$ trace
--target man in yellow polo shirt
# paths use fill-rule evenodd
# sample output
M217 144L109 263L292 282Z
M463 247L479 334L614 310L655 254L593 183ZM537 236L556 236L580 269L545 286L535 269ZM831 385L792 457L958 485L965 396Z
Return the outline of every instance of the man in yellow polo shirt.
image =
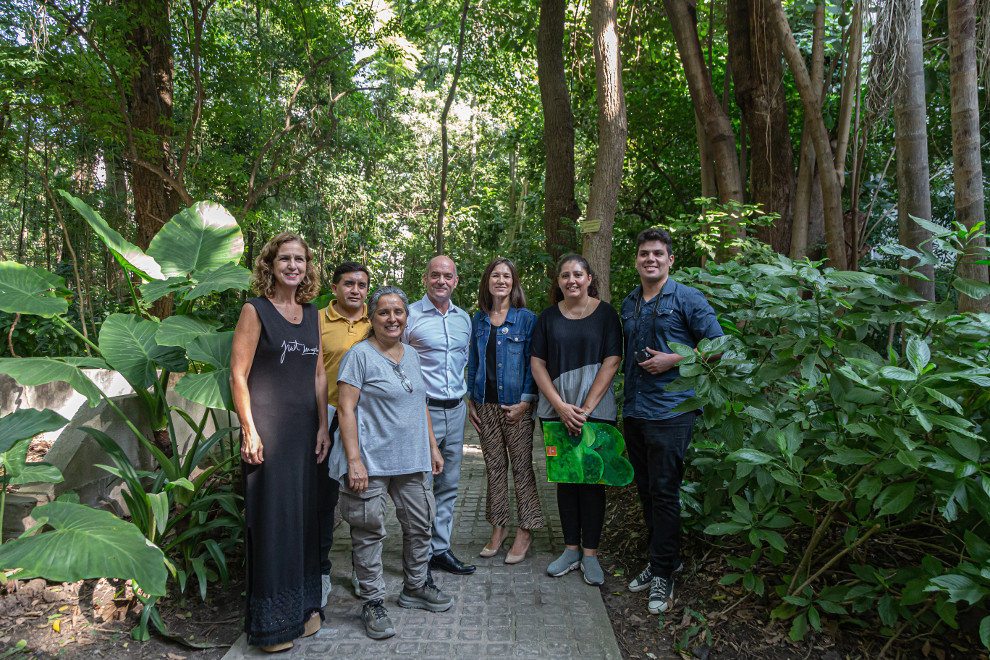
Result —
M370 325L365 302L369 293L370 276L366 267L358 262L344 262L333 271L331 289L336 299L319 312L323 357L328 386L328 403L335 410L338 402L337 378L340 364L344 355L353 345L367 337ZM320 548L322 583L322 606L326 605L330 589L330 564L329 555L333 541L334 510L338 500L338 482L329 477L327 466L323 464L319 471L318 485L319 499L317 504L320 523ZM337 417L334 411L330 417L330 433L332 438L337 428Z

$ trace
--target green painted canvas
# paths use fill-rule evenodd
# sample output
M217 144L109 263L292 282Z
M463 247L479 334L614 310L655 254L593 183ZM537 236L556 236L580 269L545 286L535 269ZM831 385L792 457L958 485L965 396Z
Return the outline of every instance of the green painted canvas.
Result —
M625 445L623 437L617 428L608 424L587 422L583 424L581 436L570 436L562 422L545 422L542 426L547 459L548 481L558 483L581 483L625 486L633 480L633 467L624 455Z

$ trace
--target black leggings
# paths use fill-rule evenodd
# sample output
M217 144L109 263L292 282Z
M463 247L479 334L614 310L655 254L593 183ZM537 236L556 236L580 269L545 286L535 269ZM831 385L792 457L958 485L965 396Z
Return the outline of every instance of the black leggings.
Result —
M600 484L586 484L558 483L557 488L557 502L565 545L580 546L589 550L598 548L604 521L606 502L605 486Z
M557 503L565 545L579 546L589 550L597 550L600 541L604 520L606 505L606 494L604 485L593 484L557 483ZM614 420L591 418L587 421L616 425ZM540 421L559 421L559 419L543 419Z

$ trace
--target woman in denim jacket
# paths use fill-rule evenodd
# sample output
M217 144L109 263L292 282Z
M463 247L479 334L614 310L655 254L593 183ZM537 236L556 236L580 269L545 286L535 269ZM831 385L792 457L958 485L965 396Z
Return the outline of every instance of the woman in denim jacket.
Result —
M473 318L468 363L469 417L479 435L486 465L488 486L485 517L493 526L492 538L479 554L484 558L496 555L509 535L506 526L510 517L507 473L510 462L515 484L519 528L504 563L513 564L523 561L531 542L530 530L544 527L544 521L537 492L532 462L534 420L529 407L537 400L537 389L530 372L530 342L536 316L526 308L526 300L514 265L507 258L496 258L489 263L481 279L478 305L480 310Z

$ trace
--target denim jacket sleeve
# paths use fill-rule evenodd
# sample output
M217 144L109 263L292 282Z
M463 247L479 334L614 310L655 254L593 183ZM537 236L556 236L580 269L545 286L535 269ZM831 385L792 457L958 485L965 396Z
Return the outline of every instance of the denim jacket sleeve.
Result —
M481 316L485 313L479 310L474 316L472 320L471 327L467 369L467 381L469 398L473 399L475 378L479 364L477 340L477 331L479 327Z
M521 401L534 402L538 400L538 393L537 386L533 378L530 365L531 351L531 343L533 332L537 319L536 315L528 310L521 310L522 319L520 321L526 337L524 348L524 372Z

